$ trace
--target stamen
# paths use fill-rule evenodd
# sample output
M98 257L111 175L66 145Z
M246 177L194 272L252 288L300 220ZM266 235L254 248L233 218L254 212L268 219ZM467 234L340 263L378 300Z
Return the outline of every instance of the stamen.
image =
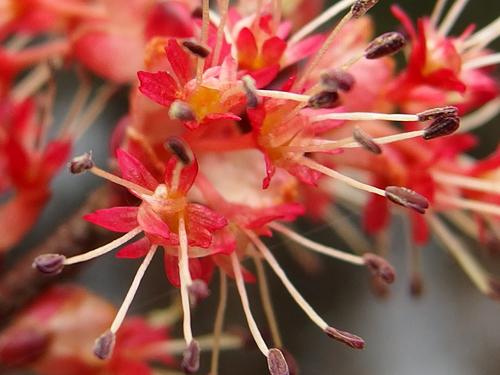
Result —
M437 201L444 204L449 204L458 208L461 208L471 210L475 212L500 216L500 206L494 204L473 200L456 197L441 193L436 196Z
M268 368L271 375L289 375L289 369L287 363L283 354L279 349L273 348L269 350L268 361Z
M183 121L192 121L196 120L196 116L194 112L191 108L188 103L180 100L176 100L171 103L168 113L169 117L172 119Z
M132 191L145 195L149 196L154 194L154 192L147 189L130 181L126 180L108 172L103 170L96 166L94 166L88 170L95 175L105 179L116 184L124 187Z
M460 127L457 132L461 133L468 132L486 124L494 118L500 113L500 98L496 98L483 106L481 108L462 118Z
M63 270L64 266L64 262L66 258L64 255L58 254L44 254L35 258L33 262L32 267L37 269L38 271L42 273L54 275L59 274Z
M262 262L259 256L255 255L253 258L257 275L262 306L270 329L273 342L276 347L283 347L283 342L280 333L270 294L264 267Z
M302 310L306 313L311 320L326 333L332 337L354 348L362 348L365 342L360 338L351 334L337 330L329 326L317 313L301 295L290 281L281 267L264 243L252 232L247 230L244 230L246 234L264 257L275 273L282 282L289 293ZM339 333L336 335L332 334L334 333Z
M92 85L90 84L90 80L85 77L82 72L79 76L82 76L80 85L74 97L67 113L60 127L59 132L60 136L64 138L68 135L68 130L72 125L75 121L78 115L82 109L90 94L92 89Z
M208 38L208 30L210 18L209 15L210 6L209 8L209 0L202 0L202 18L201 41L201 45L206 45ZM198 58L197 62L196 81L197 87L202 83L202 79L204 67L204 62L205 62L203 58Z
M250 108L255 108L259 105L258 90L256 88L254 79L248 75L246 75L242 77L243 88L245 92L247 102L247 106Z
M92 152L90 151L78 156L74 157L69 163L69 167L70 173L75 174L80 174L89 170L93 168L95 165L92 159Z
M242 305L247 321L250 331L259 349L264 355L264 356L268 357L270 351L265 342L258 328L254 318L251 311L243 277L240 264L237 256L234 252L231 254L231 258L232 266L234 271L234 275L237 287L240 297Z
M72 257L64 259L64 265L68 265L83 262L97 257L105 254L111 251L124 244L133 238L137 235L143 231L140 227L137 227L132 230L121 237L107 244L82 254Z
M460 121L459 117L453 116L445 117L438 118L430 125L426 128L424 130L423 138L426 140L434 139L435 138L449 135L453 133L458 129L460 125Z
M478 31L472 35L459 46L459 50L463 52L471 47L471 51L478 51L486 47L487 45L500 36L500 16L497 19L482 29Z
M182 44L187 50L197 57L201 59L205 59L209 56L211 52L209 48L205 46L190 40L186 40L182 42Z
M296 43L330 20L336 16L341 12L350 7L356 0L342 0L337 2L324 11L318 16L305 25L299 30L289 39L289 43L292 44Z
M111 356L114 349L115 343L116 335L110 331L107 331L95 340L93 351L95 356L100 359L105 360Z
M196 340L192 340L184 351L181 366L185 373L188 374L194 373L198 371L200 366L200 345Z
M372 273L375 276L379 278L388 284L394 283L395 278L395 270L389 262L383 258L377 255L371 253L367 253L362 256L364 263Z
M220 18L218 25L216 40L212 62L212 66L218 65L222 48L222 44L224 36L224 29L226 25L227 19L228 14L229 0L219 0L218 3Z
M116 334L122 323L141 282L145 273L149 266L152 260L157 249L157 245L153 245L149 250L144 259L139 267L130 287L110 328L110 333Z
M182 139L178 137L173 136L168 138L165 144L169 149L184 165L188 165L192 162L193 158L192 153L190 149Z
M434 108L418 113L417 114L419 120L418 121L422 122L430 120L435 120L444 117L454 117L458 116L458 111L457 107L451 106L442 107Z
M436 26L438 22L442 15L445 6L447 2L447 0L437 0L432 13L430 20L432 25Z
M191 303L192 307L197 305L199 301L206 299L210 294L210 290L206 282L202 280L198 279L194 280L188 289Z
M343 182L351 186L352 187L382 196L386 196L385 191L376 187L363 183L352 178L344 175L336 171L326 167L316 162L311 159L302 157L300 160L300 163L307 167L308 167L321 173L328 176Z
M385 196L391 201L406 208L410 208L414 210L419 213L424 214L429 206L429 202L425 197L414 191L410 189L404 187L394 186L388 186L385 190Z
M334 69L327 72L322 73L320 77L320 82L321 86L324 90L331 91L336 91L341 90L347 92L351 90L355 83L355 79L353 75L343 70Z
M259 96L288 100L292 100L300 102L308 102L311 97L312 96L308 95L298 94L290 92L270 90L264 90L260 89L255 91Z
M385 120L388 121L414 122L419 121L418 115L410 114L386 114L382 113L362 112L342 112L340 113L331 113L320 115L312 116L310 119L311 122L317 122L327 120L336 120L359 121Z
M457 236L453 234L441 220L435 215L429 215L427 219L433 231L442 242L450 253L460 265L471 280L481 292L488 295L492 292L490 283L491 277L482 267L477 261L466 249L462 242L459 241Z
M339 98L339 94L335 91L323 91L311 96L308 102L308 106L316 109L323 108L334 108L337 103Z
M370 43L365 50L365 58L370 59L378 59L385 56L389 56L394 54L403 48L406 44L406 39L401 33L395 32L389 32L379 36Z
M500 64L500 53L494 53L496 54L491 54L479 57L466 61L462 66L462 68L467 70L483 68L484 67Z
M460 15L467 4L469 0L456 0L454 4L453 4L445 18L439 27L438 31L441 35L446 36L450 31L454 25Z
M356 126L353 130L353 139L357 141L362 147L371 152L375 154L379 154L383 153L381 148L374 140L370 135L363 131L360 127Z
M188 240L185 225L184 217L179 217L179 226L178 230L179 242L179 249L178 260L180 283L180 287L183 312L183 326L184 338L188 347L189 347L193 339L191 324L191 319L189 295L189 288L192 284L192 280L189 267Z
M353 5L351 9L351 12L353 16L353 18L359 18L363 16L373 7L377 4L379 0L357 0Z
M489 193L500 194L500 185L499 181L490 180L471 177L455 174L437 171L432 172L432 177L437 181L441 183L446 185L457 186L463 188L472 190L485 192Z
M227 303L227 279L226 275L224 271L220 270L220 280L219 303L217 309L214 326L213 340L210 373L210 375L218 375L218 367L220 352L221 337L223 330L225 314Z
M326 211L325 216L325 220L328 226L352 249L358 254L363 254L371 246L364 234L357 225L350 221L346 215L334 206L330 206Z
M41 63L31 70L29 74L24 77L12 90L11 95L14 101L20 102L29 97L33 95L50 77L50 70L46 63Z
M281 233L291 240L303 246L303 247L314 251L331 257L337 259L344 261L348 263L361 266L365 265L365 261L362 257L345 252L313 241L291 230L285 226L281 224L277 223L270 223L269 226L273 229Z

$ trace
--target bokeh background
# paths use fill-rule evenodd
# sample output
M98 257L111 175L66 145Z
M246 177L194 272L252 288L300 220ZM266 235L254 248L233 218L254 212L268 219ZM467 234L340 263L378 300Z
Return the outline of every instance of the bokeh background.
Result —
M371 293L367 275L364 271L326 258L321 258L322 272L307 273L297 264L278 240L272 243L272 249L297 287L327 321L340 328L360 335L368 342L365 351L355 351L329 339L306 318L271 272L267 272L271 285L273 300L286 346L300 365L301 373L307 375L333 374L384 375L442 374L467 375L500 375L500 303L488 299L479 293L452 259L434 242L423 250L424 295L417 299L410 297L408 290L408 248L404 239L404 228L396 219L390 239L390 259L398 270L398 278L388 298L382 300ZM13 254L17 257L42 240L80 206L87 194L102 182L90 175L70 176L65 170L55 181L54 198L36 227ZM75 279L117 304L121 302L138 265L137 260L118 260L109 255L89 265ZM129 314L139 314L168 304L176 293L164 278L159 255L148 272ZM107 141L113 125L126 108L126 96L118 95L112 104L77 147L76 153L83 152L91 148L98 163L104 164L108 157ZM267 375L266 362L257 349L250 347L244 351L222 353L220 375ZM398 27L389 10L391 4L396 3L404 7L414 19L432 12L434 0L383 0L370 12L376 21L377 33L393 30ZM495 19L500 14L500 2L496 0L475 0L470 2L454 29L460 32L468 23L474 23L481 27ZM202 334L212 331L214 313L217 302L217 278L214 279L212 296L194 312L194 332ZM475 150L476 155L485 155L497 146L500 133L500 121L494 121L478 131L484 142L480 149ZM231 282L227 326L246 326L235 287ZM327 243L344 246L324 225L303 225L303 233ZM75 82L72 76L61 73L57 80L64 86L59 91L57 110L62 114ZM471 250L492 270L500 271L496 258L472 243ZM265 327L256 287L249 287L254 313ZM208 356L203 356L204 369L199 373L207 373ZM181 331L176 327L173 336Z

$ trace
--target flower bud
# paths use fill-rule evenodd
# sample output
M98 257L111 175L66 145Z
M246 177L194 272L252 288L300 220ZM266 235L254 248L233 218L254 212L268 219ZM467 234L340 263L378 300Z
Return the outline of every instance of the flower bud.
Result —
M112 354L114 348L115 342L116 337L114 333L109 330L103 334L95 340L93 351L96 357L100 359L105 360L109 358Z
M246 75L242 77L243 89L244 89L247 101L247 106L250 108L255 108L259 105L259 100L256 87L255 85L255 81L251 76L247 75Z
M355 349L364 349L365 341L360 337L350 333L336 329L332 327L326 327L325 332L328 336L345 344Z
M404 47L406 43L406 39L401 33L395 32L389 32L379 36L372 41L365 50L365 57L368 59L377 59L382 57L391 55L397 52Z
M337 70L333 69L333 70L326 72L322 73L320 77L320 83L323 89L330 92L341 90L346 92L351 90L355 83L355 79L353 75L345 71L341 70Z
M423 196L416 192L410 189L402 187L394 186L388 186L385 190L385 194L388 199L397 204L405 207L413 209L419 213L424 214L426 209L429 207L429 203L427 199Z
M210 52L211 52L209 48L193 41L189 40L182 41L182 45L194 55L203 59L209 56Z
M187 165L192 162L191 152L188 147L183 140L178 137L173 136L168 138L165 144L168 148L183 164Z
M287 363L283 354L279 349L273 348L270 350L267 358L269 371L271 375L289 375L289 369Z
M360 128L356 126L353 130L353 137L355 141L359 143L362 147L371 152L375 154L381 154L382 150L380 146L375 142L371 136L366 133Z
M419 113L417 114L418 118L418 121L422 121L421 122L430 120L434 120L443 117L458 116L458 111L457 107L451 106L447 106L445 107L433 108Z
M57 254L44 254L35 258L32 264L32 267L43 273L55 275L60 273L64 267L64 262L67 258L63 255Z
M196 120L196 117L190 106L185 102L179 100L175 100L175 101L171 103L168 113L171 119L176 119L182 121L192 121Z
M199 344L196 340L192 340L184 352L182 361L181 366L185 373L189 374L197 372L199 368L200 364L200 349Z
M381 257L372 253L367 253L363 255L363 258L367 267L372 273L375 276L379 278L388 284L394 283L395 277L395 271L388 261Z
M72 174L79 174L84 172L94 167L94 163L92 160L92 154L90 151L79 156L74 157L69 163L69 169Z
M351 9L351 13L353 18L359 18L366 14L371 8L377 4L379 0L358 0L352 5Z
M310 97L308 101L308 106L314 108L334 108L339 98L339 94L335 91L332 92L328 91L322 91Z
M424 129L424 133L423 138L427 140L433 139L435 138L449 135L453 133L458 129L460 125L460 121L459 117L455 116L449 116L447 117L440 117L435 120L431 125Z

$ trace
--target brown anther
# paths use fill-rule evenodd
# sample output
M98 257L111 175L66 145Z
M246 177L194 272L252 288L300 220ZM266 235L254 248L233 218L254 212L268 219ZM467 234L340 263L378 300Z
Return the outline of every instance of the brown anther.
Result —
M196 340L192 340L188 346L185 350L183 354L183 358L181 364L182 370L187 374L191 374L197 372L200 366L200 348L199 344Z
M419 297L422 295L424 287L422 279L420 275L418 274L414 274L411 276L409 288L411 296L415 297Z
M175 100L175 101L171 103L168 113L171 119L176 119L182 121L193 121L197 119L194 113L188 103L179 100Z
M91 152L87 152L79 156L74 157L69 163L69 169L72 174L79 174L89 170L94 167L94 163L92 159L92 154Z
M460 118L456 116L450 116L446 117L440 117L435 120L431 125L424 129L424 133L423 138L427 140L433 139L435 138L449 135L453 133L459 128L460 124Z
M371 8L377 4L379 0L358 0L352 5L351 9L351 13L353 18L359 18L366 14Z
M335 91L322 91L310 97L308 101L308 106L314 108L334 108L338 102L339 94Z
M443 117L458 116L458 108L453 106L447 106L445 107L433 108L419 113L417 114L418 118L418 121L423 122L423 121L434 120Z
M22 328L20 329L8 330L0 337L0 364L7 367L12 368L19 366L27 366L31 364L44 354L48 348L50 343L50 337L48 333L32 328Z
M357 126L355 127L354 127L352 135L353 135L354 140L367 150L375 154L381 154L382 150L380 146L374 141L372 137Z
M267 359L269 371L271 375L288 375L290 374L289 370L288 365L282 352L279 349L274 348L270 349Z
M183 47L184 47L190 52L194 55L201 58L206 58L210 55L210 51L211 52L209 48L198 43L190 40L186 40L182 42Z
M168 138L165 144L168 148L183 164L187 165L191 163L193 159L190 150L183 140L178 137L173 136Z
M391 201L397 204L405 207L410 208L424 215L426 209L429 207L429 203L427 199L423 196L416 192L410 189L402 187L394 186L388 186L385 190L385 196Z
M194 307L200 300L206 299L210 294L210 291L208 287L207 283L202 280L198 279L195 279L188 288L189 294L191 298L191 302Z
M391 55L397 52L403 48L406 43L406 39L401 33L397 32L389 32L381 35L376 38L369 44L365 50L365 57L368 59L377 59L382 57Z
M112 354L114 348L116 335L111 331L107 331L95 340L93 351L96 357L103 360L108 359Z
M375 254L371 253L366 253L362 255L367 267L371 272L375 276L387 283L390 284L394 282L396 274L394 269L388 261L381 257Z
M323 89L330 92L341 90L346 92L351 90L355 83L355 79L353 75L345 71L341 70L336 70L334 69L327 72L322 73L320 77L320 83Z
M64 262L66 258L64 255L56 254L44 254L35 258L32 264L32 267L43 273L48 274L54 275L59 274L63 270L64 266Z
M336 329L332 327L326 327L325 332L328 336L345 344L355 349L364 349L365 341L360 337L350 333Z
M259 98L257 92L256 86L255 85L255 81L251 76L247 75L246 75L241 78L247 101L247 106L250 108L255 108L258 106L259 102Z

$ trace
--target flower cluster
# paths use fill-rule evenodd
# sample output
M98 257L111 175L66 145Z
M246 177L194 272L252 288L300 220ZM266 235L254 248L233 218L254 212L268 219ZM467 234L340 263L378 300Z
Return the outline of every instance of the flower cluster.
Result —
M11 247L29 229L48 197L50 180L69 154L71 145L96 118L118 86L129 89L129 110L118 123L110 143L114 162L111 172L95 164L90 153L73 158L68 165L72 174L91 173L123 188L115 191L120 205L91 212L83 219L121 235L110 243L69 258L60 253L37 256L32 265L44 274L57 274L70 265L86 261L117 249L118 258L143 258L132 284L113 320L99 326L103 330L94 345L94 355L108 362L109 373L121 373L112 366L146 366L144 362L156 358L144 349L138 363L130 364L122 350L134 350L119 341L131 329L125 317L144 275L156 252L162 248L166 278L180 292L185 346L181 366L186 373L198 372L200 344L191 330L191 309L197 301L208 297L213 272L220 272L221 298L215 326L213 352L218 353L224 318L227 278L234 279L251 335L267 361L271 375L285 375L294 372L284 354L263 270L266 263L305 314L328 336L357 350L365 346L362 338L328 324L297 290L263 239L276 233L308 250L366 268L381 292L395 279L395 270L365 235L375 236L389 229L391 212L400 213L410 225L414 247L412 290L417 293L422 287L417 250L436 234L481 292L498 299L500 286L451 232L450 223L486 246L500 238L499 175L500 149L486 160L476 161L464 154L477 143L468 132L499 113L498 87L491 70L500 58L486 47L500 34L498 20L476 32L471 26L458 37L448 35L467 2L457 0L443 16L446 1L438 0L432 15L415 22L398 6L391 7L404 32L389 32L373 37L373 21L366 14L379 0L340 0L317 16L322 1L297 0L286 6L280 0L239 1L219 0L211 10L209 0L135 0L121 1L5 0L5 19L0 19L0 37L9 42L0 51L0 94L7 104L0 106L2 172L8 177L2 181L1 191L13 187L18 193L5 209L5 216L19 216L22 223L0 249ZM46 86L45 97L50 99L53 71L61 62L78 65L81 84L56 139L47 143L49 116L40 116L39 124L31 115L41 87ZM339 215L336 207L363 213L363 234L349 222L331 228L352 245L352 252L339 250L310 240L288 226L300 217L330 222ZM246 288L257 279L274 344L265 341L253 316ZM90 103L89 71L107 81ZM341 16L328 33L316 30L337 16ZM405 55L407 63L399 70L393 54ZM218 354L214 354L211 375L217 375ZM15 81L21 71L34 67L22 81ZM48 99L38 111L43 114L52 109ZM255 272L246 264L253 259Z

